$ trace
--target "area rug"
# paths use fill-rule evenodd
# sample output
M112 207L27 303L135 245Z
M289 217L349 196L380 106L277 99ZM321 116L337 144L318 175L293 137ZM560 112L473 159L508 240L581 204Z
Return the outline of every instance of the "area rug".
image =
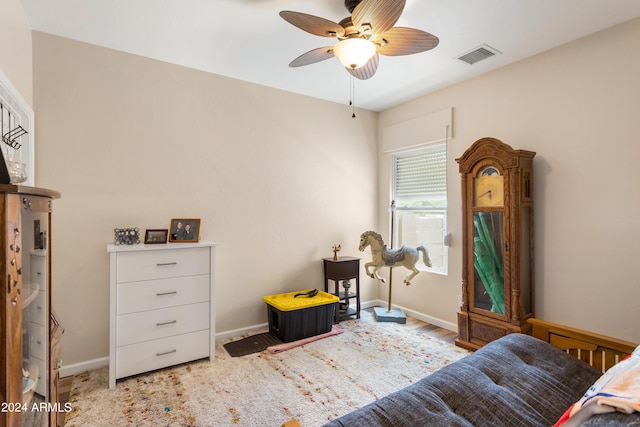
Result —
M412 383L444 366L468 355L467 351L425 335L407 325L375 322L371 313L362 312L361 319L340 322L343 333L275 354L265 351L241 357L232 357L224 350L223 345L238 338L217 342L215 362L204 360L136 376L117 383L116 390L108 390L108 369L104 368L77 375L73 378L69 401L73 410L67 416L66 426L78 427L93 426L280 426L295 416L304 427L318 426Z

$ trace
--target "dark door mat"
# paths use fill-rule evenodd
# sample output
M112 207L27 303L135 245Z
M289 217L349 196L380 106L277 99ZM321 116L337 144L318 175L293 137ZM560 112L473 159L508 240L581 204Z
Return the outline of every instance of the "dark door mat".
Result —
M254 335L232 342L222 345L231 357L238 357L263 351L270 346L281 344L284 343L275 336L268 332Z

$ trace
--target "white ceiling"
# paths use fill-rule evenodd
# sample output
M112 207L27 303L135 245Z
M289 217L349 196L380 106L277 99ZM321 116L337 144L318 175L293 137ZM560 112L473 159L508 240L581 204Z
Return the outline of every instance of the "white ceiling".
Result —
M301 54L315 48L334 44L333 40L308 34L283 20L277 13L282 10L291 10L319 16L337 22L349 15L341 0L21 0L31 26L35 30L293 92L345 104L350 100L350 76L336 58L298 68L289 68L287 64ZM640 0L408 0L404 12L396 25L421 29L439 37L441 43L433 50L409 56L382 57L375 77L365 81L355 80L355 103L358 108L379 111L446 86L500 67L617 24L640 16ZM482 45L488 45L502 53L471 66L455 58Z

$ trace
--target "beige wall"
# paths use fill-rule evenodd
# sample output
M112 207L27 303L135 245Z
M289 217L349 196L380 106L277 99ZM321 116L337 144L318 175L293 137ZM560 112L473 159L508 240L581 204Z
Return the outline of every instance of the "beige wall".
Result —
M515 148L535 151L535 238L536 316L547 320L640 342L640 330L636 327L640 317L640 283L635 264L640 258L640 166L639 120L640 80L640 56L633 54L640 44L640 18L410 102L381 113L379 119L379 135L385 127L452 106L454 138L449 145L449 218L453 245L450 252L450 273L447 277L424 274L417 276L410 287L394 286L393 302L455 323L461 291L461 227L460 178L455 160L477 139L489 136L498 138ZM389 156L380 151L379 228L388 227Z
M376 113L361 111L355 121L348 107L40 33L34 31L34 100L37 117L37 184L61 191L63 198L55 203L53 239L53 303L66 329L62 346L65 365L108 355L108 257L105 246L113 241L114 227L168 228L171 217L201 217L201 239L216 241L216 326L218 333L267 322L264 295L323 286L321 257L332 256L332 244L341 243L343 255L356 255L360 233L374 226L377 191ZM378 290L364 279L363 300L376 299Z
M21 4L20 0L0 0L0 68L27 103L32 106L33 97L32 84L32 48L31 29Z

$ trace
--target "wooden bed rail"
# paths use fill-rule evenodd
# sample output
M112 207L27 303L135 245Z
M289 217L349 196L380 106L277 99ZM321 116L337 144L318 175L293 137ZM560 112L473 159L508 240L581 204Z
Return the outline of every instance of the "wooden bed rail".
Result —
M638 345L631 342L610 337L574 328L548 322L533 318L527 321L533 325L532 336L547 342L587 363L603 372L629 355Z

